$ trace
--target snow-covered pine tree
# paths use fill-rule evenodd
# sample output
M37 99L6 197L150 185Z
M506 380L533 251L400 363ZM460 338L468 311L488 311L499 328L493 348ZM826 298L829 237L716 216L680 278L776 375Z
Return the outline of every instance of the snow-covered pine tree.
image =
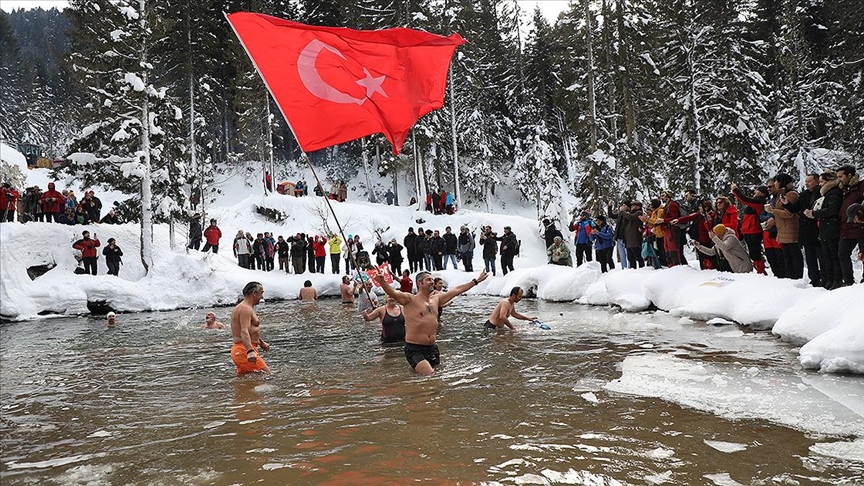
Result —
M666 156L676 170L668 170L668 183L673 191L693 186L697 191L725 186L732 182L755 183L761 179L770 143L768 132L768 100L758 61L760 45L748 39L748 25L739 17L739 11L747 6L747 1L719 3L699 0L683 0L669 4L658 2L659 13L665 20L665 35L659 39L659 57L664 60L660 67L671 88L667 110L670 119L663 128Z
M174 164L175 143L183 140L166 133L165 127L176 123L171 132L180 134L182 110L172 104L166 95L167 86L157 87L159 60L151 57L151 50L156 40L154 30L160 18L154 14L153 3L145 0L72 0L69 13L72 23L73 61L78 81L84 84L92 95L83 112L91 121L82 131L73 148L76 152L64 170L86 185L105 184L132 195L131 202L140 208L141 239L140 257L145 269L152 267L152 229L154 212L165 215L182 205L179 190L184 182L183 169Z

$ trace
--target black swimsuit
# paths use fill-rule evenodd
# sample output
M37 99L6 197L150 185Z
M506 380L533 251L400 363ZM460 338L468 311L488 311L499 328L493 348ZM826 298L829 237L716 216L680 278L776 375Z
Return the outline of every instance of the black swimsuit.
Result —
M405 340L405 319L400 306L400 314L396 317L391 316L385 309L384 312L384 316L381 322L382 326L381 335L381 341L386 343L393 342L400 342Z

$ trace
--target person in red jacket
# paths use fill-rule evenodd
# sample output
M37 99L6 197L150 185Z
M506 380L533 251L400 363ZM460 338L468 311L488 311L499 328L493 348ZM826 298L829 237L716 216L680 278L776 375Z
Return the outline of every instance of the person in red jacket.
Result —
M213 253L218 253L219 241L222 235L221 230L218 228L216 219L210 219L210 225L204 230L203 235L207 242L201 251L206 252L212 248Z
M82 232L82 239L75 242L72 246L73 248L82 252L82 260L84 265L85 273L90 273L93 275L97 275L97 260L98 256L96 248L101 244L94 232L93 237L91 240L89 231L86 230Z
M313 250L315 258L316 272L323 274L326 260L326 248L327 238L316 235L313 241Z
M763 231L760 220L760 216L764 209L769 193L767 187L763 185L756 188L752 197L743 196L737 184L733 183L731 186L731 192L745 207L741 224L741 234L748 249L749 255L758 273L765 275L765 264L762 254Z
M60 192L55 189L55 185L53 182L49 182L47 191L40 196L40 201L45 219L46 222L52 222L52 217L54 222L60 222L59 218L61 214L65 209L65 198Z
M670 224L671 221L679 219L681 217L679 203L672 199L670 192L664 191L660 197L665 206L662 221L664 232L664 238L663 243L669 268L676 265L681 265L683 261L682 249L679 245L681 228L674 224Z
M16 189L12 188L10 182L4 182L0 191L0 221L14 222L14 218L17 211L17 202L19 195L18 191Z

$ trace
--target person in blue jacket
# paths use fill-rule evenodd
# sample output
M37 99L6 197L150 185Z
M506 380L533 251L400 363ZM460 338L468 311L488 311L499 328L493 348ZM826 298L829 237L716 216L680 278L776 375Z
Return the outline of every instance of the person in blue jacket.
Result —
M583 211L578 220L574 219L569 225L569 229L575 233L574 242L576 258L576 266L582 266L583 260L592 261L590 234L594 224L587 211Z
M604 274L610 269L614 268L613 255L613 249L615 245L614 238L614 232L611 227L606 222L606 217L599 214L596 218L596 227L591 230L590 239L594 245L597 259L601 266L601 270Z

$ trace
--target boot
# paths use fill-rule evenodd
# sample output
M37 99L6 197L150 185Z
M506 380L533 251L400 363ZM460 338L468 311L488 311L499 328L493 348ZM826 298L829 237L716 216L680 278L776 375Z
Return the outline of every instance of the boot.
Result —
M755 268L759 274L767 275L765 268L765 264L764 260L757 260L753 262Z

